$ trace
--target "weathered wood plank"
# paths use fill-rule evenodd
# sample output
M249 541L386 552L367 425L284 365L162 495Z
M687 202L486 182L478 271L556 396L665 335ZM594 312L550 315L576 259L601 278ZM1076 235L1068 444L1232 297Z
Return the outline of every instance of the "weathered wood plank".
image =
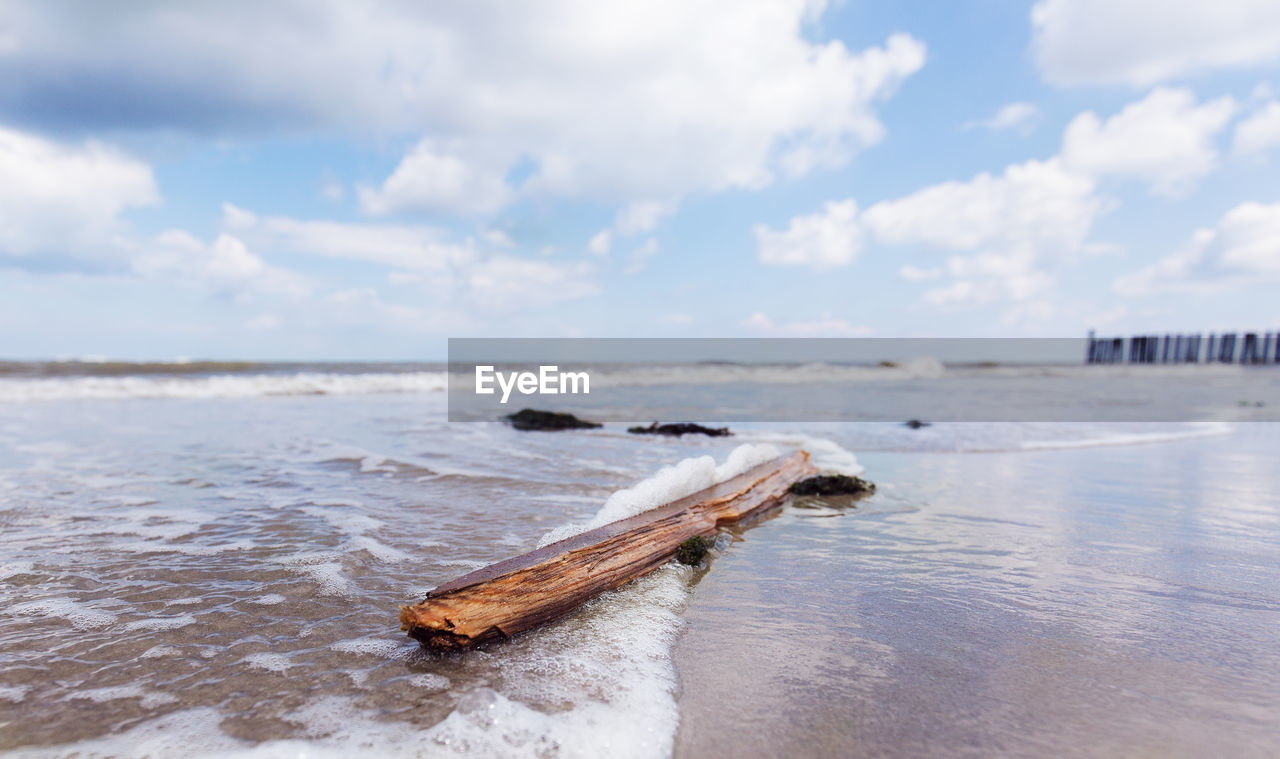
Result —
M817 472L806 452L800 451L758 466L724 482L661 507L601 527L481 569L435 588L421 603L400 608L401 629L431 649L463 649L485 641L503 638L561 617L603 591L614 589L661 566L673 556L680 543L694 535L712 536L720 527L747 519L782 503L791 484Z

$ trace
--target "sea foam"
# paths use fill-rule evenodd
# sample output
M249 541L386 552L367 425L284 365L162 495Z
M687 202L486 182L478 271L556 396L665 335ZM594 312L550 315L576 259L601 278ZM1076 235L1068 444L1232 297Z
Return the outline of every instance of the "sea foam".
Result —
M300 372L291 374L265 374L221 375L197 377L177 376L98 376L0 380L0 402L17 402L79 399L170 398L239 398L269 396L381 394L386 393L425 393L442 392L449 386L445 372L390 372L347 374L337 373Z
M672 466L665 467L654 475L628 488L618 491L611 495L592 519L586 522L565 525L549 532L538 542L541 547L660 506L727 480L760 464L779 456L778 448L766 443L739 445L719 467L712 456L687 458Z

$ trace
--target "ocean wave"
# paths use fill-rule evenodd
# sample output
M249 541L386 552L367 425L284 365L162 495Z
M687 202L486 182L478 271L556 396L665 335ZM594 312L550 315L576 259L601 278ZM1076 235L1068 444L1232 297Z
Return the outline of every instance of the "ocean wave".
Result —
M192 377L158 376L91 376L26 379L0 379L0 402L146 398L185 398L190 399L317 395L353 395L399 393L432 393L445 391L449 385L446 372L426 372L332 373L302 372L287 374L247 374Z
M1228 434L1232 428L1232 424L1220 422L1190 423L1187 428L1183 429L1133 433L1111 432L1101 432L1078 439L1036 440L1023 441L1020 447L1024 450L1045 450L1137 445L1162 443Z
M473 756L651 759L670 755L680 716L675 698L676 677L669 653L681 625L680 613L688 599L690 568L668 565L628 586L624 592L603 594L574 616L507 643L498 662L505 694L481 685L462 690L449 716L428 728L389 720L344 695L319 696L282 716L306 737L251 743L232 736L219 727L228 715L215 707L194 707L157 716L120 732L61 745L18 748L12 756L34 758L144 756L177 755L223 759L257 759L305 756L326 759L357 755L431 758ZM339 641L328 648L339 653L399 660L417 651L396 641L363 638ZM406 698L451 686L447 676L419 672L402 681ZM245 666L285 674L294 664L279 653L253 653L241 661ZM101 693L101 699L152 695L138 687ZM25 698L25 689L0 690L0 698L17 702ZM527 703L556 701L560 708L537 707Z
M944 376L949 370L940 362L932 357L920 357L909 361L879 365L847 365L819 362L803 364L694 364L639 366L603 366L589 369L594 387L621 387L699 384L797 384L934 379Z

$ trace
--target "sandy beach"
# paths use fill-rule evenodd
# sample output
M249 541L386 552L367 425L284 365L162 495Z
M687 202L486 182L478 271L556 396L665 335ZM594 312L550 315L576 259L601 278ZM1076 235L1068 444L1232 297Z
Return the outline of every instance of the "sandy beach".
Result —
M1268 755L1277 706L1277 512L1270 464L1280 443L1271 424L939 424L914 431L899 424L741 424L730 438L635 436L619 425L562 433L524 433L501 423L446 423L443 391L405 392L401 384L429 382L411 366L407 376L337 377L317 396L298 375L95 379L94 392L138 397L86 397L83 378L40 391L65 398L3 404L0 469L0 607L0 749L13 756L126 756L183 752L200 756L338 756L354 751L395 755L726 756L758 751L807 755L1031 755L1068 744L1076 756L1135 754L1195 756L1216 745L1239 757ZM824 467L863 469L881 488L867 501L799 497L758 525L725 533L701 570L672 564L547 627L464 654L428 654L397 630L396 610L444 580L529 549L575 524L592 524L611 495L690 458L722 462L741 444L808 449ZM29 383L0 389L29 395Z

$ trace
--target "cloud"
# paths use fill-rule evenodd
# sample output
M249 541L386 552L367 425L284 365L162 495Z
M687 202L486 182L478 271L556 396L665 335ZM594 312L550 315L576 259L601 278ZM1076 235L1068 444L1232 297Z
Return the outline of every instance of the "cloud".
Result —
M1092 112L1081 113L1065 128L1060 155L1009 165L1001 174L981 173L968 180L941 182L896 199L877 202L859 213L853 199L828 204L821 213L793 218L787 231L777 232L758 224L754 229L761 263L805 265L818 269L849 264L866 239L882 245L913 247L948 252L944 267L901 266L899 276L910 282L950 280L923 293L922 302L934 307L1012 303L1014 318L1043 318L1053 308L1029 305L1052 296L1057 268L1083 257L1113 251L1115 247L1087 240L1097 218L1115 204L1099 192L1099 182L1108 176L1144 179L1154 191L1166 194L1184 191L1219 164L1213 138L1225 127L1236 107L1229 97L1199 104L1189 91L1160 88L1104 121Z
M0 60L0 115L55 129L156 129L223 134L252 132L418 134L423 138L380 185L361 191L362 207L375 214L414 210L483 215L521 196L576 197L622 203L768 185L777 176L840 164L885 134L874 108L925 63L925 45L905 34L893 34L880 45L855 52L838 40L815 41L807 31L823 4L780 0L666 0L622 5L560 0L534 5L493 2L418 4L382 0L357 6L335 0L245 6L233 14L216 4L95 6L55 1L29 6L4 5L0 22L20 43Z
M1064 133L1062 155L1063 163L1070 169L1095 176L1111 175L1141 179L1149 183L1153 191L1167 196L1185 193L1194 181L1217 167L1218 157L1213 138L1225 127L1235 110L1234 101L1228 96L1198 105L1190 90L1158 88L1139 101L1130 104L1103 123L1094 112L1084 112L1070 122Z
M757 245L758 260L765 265L793 266L802 265L820 269L832 268L850 263L862 248L863 234L859 224L857 203L852 199L827 202L821 211L811 215L793 217L785 231L775 231L762 224L754 226L753 231Z
M1058 85L1112 85L1144 86L1215 70L1263 65L1280 61L1280 5L1272 0L1221 0L1217 2L1161 2L1157 0L1042 0L1032 8L1033 54L1045 79Z
M862 213L862 223L881 242L898 245L917 244L940 249L958 251L986 249L1027 254L1073 250L1083 242L1101 205L1094 195L1094 182L1088 177L1067 171L1057 159L1009 165L1000 176L982 173L967 181L953 181L936 184L900 199L875 204Z
M0 128L0 258L29 259L39 254L91 258L111 254L118 249L111 239L126 230L118 217L124 210L158 203L159 195L150 166L108 145L93 141L68 145L11 129Z
M619 234L629 235L653 231L662 217L673 214L676 207L673 202L651 201L635 201L627 205L618 212L614 227Z
M934 267L926 269L910 265L904 265L899 270L899 275L907 281L916 282L934 280L940 278L944 271L941 267Z
M261 313L243 322L242 326L246 329L252 331L273 331L279 329L281 325L281 320L278 315L271 313Z
M490 229L485 232L483 236L486 241L498 248L511 248L515 247L515 242L507 233L499 229Z
M1233 150L1236 155L1247 155L1260 153L1280 145L1280 103L1272 102L1239 123L1234 130Z
M1012 102L1001 107L997 112L987 119L966 121L962 126L966 129L983 128L993 131L1002 131L1015 129L1024 134L1029 133L1034 122L1039 116L1039 111L1033 104L1026 102Z
M618 211L611 227L605 228L593 236L587 243L586 250L591 255L600 257L607 256L611 250L616 238L629 236L653 231L663 217L673 214L678 205L671 201L635 201L628 204ZM644 268L644 260L657 253L657 242L652 238L630 254L625 273L629 274L637 272Z
M472 203L478 212L499 207L505 197L587 197L626 204L616 226L622 234L646 232L685 194L767 186L781 172L793 177L815 168L842 165L856 150L879 141L885 132L872 107L924 63L924 46L904 34L892 36L884 46L854 54L837 41L816 45L802 38L795 4L753 0L752 7L687 4L649 6L638 14L617 11L617 6L583 8L560 19L568 27L545 41L536 32L527 39L536 46L502 50L500 58L525 59L503 77L471 82L446 109L483 110L485 116L450 134L456 145L448 175L471 172L488 178ZM409 154L387 181L414 188L441 172L440 162ZM439 209L449 190L412 196L402 192L401 208ZM505 187L496 180L501 171L524 165L530 168L518 186ZM750 21L726 27L721 21L725 12ZM486 97L484 103L471 103L476 92Z
M658 245L655 239L649 238L646 242L636 248L629 254L627 263L624 269L624 273L629 275L637 273L643 270L647 265L648 260L657 254L659 249Z
M1280 203L1268 205L1250 201L1231 209L1213 227L1198 229L1179 250L1145 268L1117 279L1113 288L1117 294L1133 297L1182 292L1203 293L1266 283L1280 283Z
M131 259L132 270L143 277L193 288L202 288L233 295L243 295L253 292L282 294L295 299L305 297L310 291L309 283L297 273L267 265L262 258L249 250L242 240L229 234L221 234L211 243L207 244L185 231L173 229L164 232L147 242L136 246Z
M967 181L951 181L930 186L902 198L876 203L858 215L854 200L828 203L822 213L793 218L787 231L777 233L759 224L755 229L760 261L771 264L808 265L820 270L849 263L867 235L884 245L913 246L952 252L944 267L925 269L904 265L899 274L909 281L929 281L950 274L952 282L924 293L923 302L936 307L991 303L1004 300L1025 301L1047 292L1053 281L1041 268L1057 264L1080 251L1097 215L1105 208L1090 177L1068 171L1055 159L1011 165L1000 175L982 173Z
M284 253L301 253L329 258L364 261L407 270L440 272L475 261L479 254L473 241L454 242L445 230L425 225L395 225L371 223L347 223L324 220L302 220L280 216L260 216L226 202L223 206L223 226L247 241L255 248Z
M336 203L341 201L345 198L346 190L342 182L334 177L326 177L320 186L319 191L320 196L326 200Z
M611 249L613 233L611 229L603 229L591 238L587 245L587 252L595 256L607 256Z
M1092 177L1067 170L1057 157L1046 161L1029 161L1007 167L1001 175L982 173L969 180L939 183L897 200L880 202L868 208L860 219L864 227L879 243L950 251L944 266L927 269L904 267L899 272L907 281L926 281L940 277L944 270L951 282L924 292L922 302L933 307L952 307L1008 302L1025 304L1036 298L1047 297L1054 280L1045 270L1056 268L1080 253L1096 218L1107 206L1097 195Z
M503 167L486 159L482 151L472 150L468 154L459 148L443 148L431 139L424 139L405 156L391 175L377 189L362 185L356 189L362 209L368 214L383 215L409 210L441 212L459 215L478 215L490 213L506 204L511 194L505 180Z
M303 220L279 216L261 216L229 204L224 204L224 227L258 249L280 253L297 254L371 263L392 268L388 278L392 284L414 286L427 292L435 300L451 302L460 311L479 309L507 312L598 293L595 268L585 261L537 259L489 250L470 238L455 242L443 229L425 225L398 225L374 223L346 223L323 220Z
M845 320L825 315L817 320L776 323L762 312L754 312L742 322L742 326L759 335L771 337L856 337L869 335L872 331L870 327L852 324Z
M558 262L502 255L488 258L467 269L462 275L462 284L467 295L481 308L507 312L590 296L599 293L594 268L586 261Z

